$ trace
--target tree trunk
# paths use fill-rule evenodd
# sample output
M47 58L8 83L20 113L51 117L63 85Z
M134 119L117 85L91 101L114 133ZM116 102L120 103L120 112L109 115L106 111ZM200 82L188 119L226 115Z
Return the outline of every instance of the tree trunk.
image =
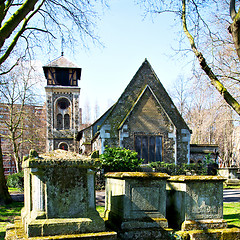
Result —
M12 202L11 196L10 195L8 191L7 185L6 184L6 180L4 175L3 160L1 145L1 137L0 139L0 205L4 205Z
M237 13L235 9L235 0L231 0L230 3L230 14L233 21L231 25L230 25L228 29L230 33L232 36L235 47L239 60L240 60L240 7Z
M17 141L13 141L13 148L14 156L16 167L16 169L17 173L21 171L22 167L21 169L21 161L19 155L19 150L18 143L15 142Z
M240 114L240 105L236 99L230 94L224 86L219 80L218 78L213 72L207 63L201 52L199 52L197 48L193 37L188 30L187 26L186 17L186 0L182 0L182 21L184 33L185 33L190 43L192 50L196 56L202 69L206 74L209 78L211 83L222 96L227 103L232 107L239 116Z

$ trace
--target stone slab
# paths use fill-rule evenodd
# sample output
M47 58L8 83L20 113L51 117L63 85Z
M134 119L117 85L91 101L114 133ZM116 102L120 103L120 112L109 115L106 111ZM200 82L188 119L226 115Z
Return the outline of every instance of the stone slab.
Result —
M182 237L183 240L239 240L240 238L240 229L238 228L230 228L228 229L214 229L202 230L184 231L180 231L176 232L177 235Z
M169 226L175 229L182 229L182 230L195 228L197 231L202 225L203 229L210 228L222 228L227 226L223 222L223 181L225 181L225 178L218 176L173 176L167 180L167 217L169 224ZM205 224L195 224L198 223L203 223L206 219L210 222Z
M103 219L99 217L97 218L78 218L50 219L43 219L35 220L29 223L28 226L28 236L32 237L43 236L59 235L66 234L76 234L92 232L101 232L105 227Z
M155 228L157 229L151 228L153 229L149 229L146 231L145 229L141 229L129 231L120 232L119 234L119 238L122 240L161 240L172 240L173 238L173 236L170 231L167 231L163 229Z
M194 230L215 229L220 229L227 228L227 222L225 220L221 219L208 219L204 220L198 220L194 221L188 220L184 221L181 228L184 231Z
M22 222L20 217L16 217L14 224L9 224L7 227L5 240L17 240L15 239L22 240L27 240L25 239L34 240L71 240L76 239L89 240L117 240L117 233L113 231L100 232L94 233L70 234L66 235L51 236L31 237L27 237L27 236L24 230Z

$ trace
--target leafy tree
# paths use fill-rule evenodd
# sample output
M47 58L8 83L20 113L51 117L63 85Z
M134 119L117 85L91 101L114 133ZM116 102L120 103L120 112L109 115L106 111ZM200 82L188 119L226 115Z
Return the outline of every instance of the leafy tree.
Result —
M212 56L211 52L206 53L206 49L210 47L215 48L216 44L220 45L225 47L232 44L229 40L227 36L216 27L216 22L221 23L220 28L225 27L227 22L226 15L226 1L204 0L197 1L193 0L172 1L150 0L141 0L148 12L160 14L165 13L174 13L179 18L184 32L190 44L191 48L197 59L202 70L204 71L210 82L221 95L227 103L230 106L235 110L238 115L240 115L240 105L237 99L238 95L234 92L230 93L228 85L226 82L226 78L230 79L234 82L239 82L238 73L233 74L221 74L217 66L220 61L220 56ZM240 19L240 8L236 14L235 7L235 0L230 0L230 7L231 15L233 20L232 24L228 23L230 25L229 30L232 35L232 40L234 43L236 51L240 60L240 27L239 23ZM206 39L206 35L208 35L211 42L209 41L204 42ZM213 17L215 14L216 21L212 25ZM207 59L213 63L208 63ZM230 58L229 53L226 57ZM225 26L223 23L225 19Z

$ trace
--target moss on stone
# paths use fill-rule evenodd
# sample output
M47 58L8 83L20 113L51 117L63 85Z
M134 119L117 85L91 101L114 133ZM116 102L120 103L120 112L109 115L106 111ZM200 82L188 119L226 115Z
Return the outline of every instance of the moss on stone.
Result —
M221 239L228 240L236 240L240 239L240 229L238 228L225 228L223 229L214 229L200 230L182 231L177 231L176 234L180 236L183 240L198 239L204 239L204 237L208 237L205 239L214 239L223 240Z
M172 176L167 180L171 182L171 181L176 182L181 182L198 181L223 181L227 180L223 177L219 176L190 176L181 175L177 176Z
M170 177L169 175L165 173L161 173L145 172L111 172L113 173L109 173L105 174L105 177L110 178L123 178L121 179L128 178L144 178L155 179L164 178L166 179Z
M89 168L93 169L98 168L102 165L99 159L93 159L90 157L86 157L76 153L58 149L60 150L55 150L48 153L42 154L38 157L34 157L30 158L30 157L23 162L23 168L44 168L57 166L60 167L72 167Z

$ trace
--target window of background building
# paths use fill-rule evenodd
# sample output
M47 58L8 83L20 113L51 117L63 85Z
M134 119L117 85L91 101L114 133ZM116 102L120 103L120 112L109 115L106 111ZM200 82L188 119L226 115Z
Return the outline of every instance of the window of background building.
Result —
M134 143L135 147L135 151L138 153L138 157L144 159L144 162L142 163L146 164L151 162L162 161L162 136L156 135L135 135Z

